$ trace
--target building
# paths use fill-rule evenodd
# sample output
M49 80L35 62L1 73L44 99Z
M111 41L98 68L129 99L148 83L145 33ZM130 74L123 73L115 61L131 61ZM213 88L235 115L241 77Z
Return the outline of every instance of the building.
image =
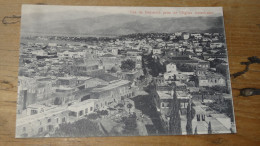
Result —
M59 77L56 82L56 85L60 87L75 87L77 84L77 78L75 77Z
M225 77L221 75L217 74L208 74L204 76L198 76L197 79L197 84L199 87L206 86L212 87L213 86L226 86L226 84Z
M19 76L18 87L18 96L19 96L18 100L18 104L17 109L19 114L20 113L24 110L30 105L40 101L44 101L49 99L50 97L51 99L51 94L55 92L55 90L53 87L53 82L51 78L45 77L39 77L31 78L23 77Z
M89 64L87 63L77 65L73 66L74 74L78 76L89 76L94 77L98 76L102 74L104 74L105 70L104 70L103 66L100 65L96 63L91 64L93 63L89 62Z
M198 33L192 33L191 36L192 36L196 39L201 39L202 37L202 35Z
M21 118L17 118L16 125L16 138L29 137L37 136L38 135L42 135L45 133L50 133L54 132L56 128L58 128L60 124L65 123L67 122L68 118L68 114L67 107L57 107L52 109L38 114L34 114L29 116L26 116Z
M89 96L90 99L99 99L96 101L95 108L95 109L100 110L107 109L109 106L119 104L117 103L123 102L124 99L127 98L134 96L134 94L132 90L130 88L130 82L126 80L116 80L105 86L101 86L100 88L94 88Z
M160 116L164 129L168 129L169 127L170 114L172 109L173 101L173 97L174 91L172 90L167 90L167 88L165 88L161 90L156 90L158 91L154 92L153 99L158 113L160 113ZM180 114L185 115L188 104L190 101L191 97L192 96L182 91L176 91L177 98L180 103Z
M71 122L75 121L81 118L82 117L94 112L95 104L96 99L87 99L89 100L85 100L81 102L78 102L74 103L68 107L69 113L69 118Z
M112 67L116 67L117 65L117 67L121 65L121 59L118 57L114 55L110 54L106 54L102 56L100 56L100 61L101 59L102 65L103 65L105 70L111 70Z
M176 72L177 70L176 64L172 63L170 63L166 65L166 72Z
M216 48L220 48L224 46L223 42L215 41L214 41L210 43L210 48L215 49Z
M223 63L216 66L216 72L220 73L221 74L226 77L230 77L229 76L228 64L227 63Z
M211 125L212 134L225 133L231 133L231 130L230 130L232 126L231 123L231 119L224 114L217 113L217 112L210 109L209 107L198 102L193 102L194 106L193 107L196 113L194 118L192 121L192 128L194 132L196 127L198 133L196 134L208 134L209 123L210 121Z
M152 50L154 55L157 54L161 54L162 53L161 49L157 48L155 48Z
M190 38L190 34L188 33L183 33L182 36L184 40L188 40Z
M34 50L31 52L33 55L40 56L44 56L48 55L48 53L41 49L39 50Z

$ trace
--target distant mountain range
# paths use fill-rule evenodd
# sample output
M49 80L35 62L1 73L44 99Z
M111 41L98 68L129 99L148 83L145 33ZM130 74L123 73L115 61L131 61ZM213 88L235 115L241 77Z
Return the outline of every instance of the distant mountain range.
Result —
M75 14L69 16L59 15L43 15L39 17L41 15L34 14L36 15L24 16L22 23L22 34L33 33L49 35L59 34L60 35L73 35L78 34L85 35L108 36L115 36L131 34L138 33L162 33L185 32L223 32L223 20L221 16L215 17L192 17L170 18L162 18L146 17L131 15L126 15L122 14L91 17L78 16Z

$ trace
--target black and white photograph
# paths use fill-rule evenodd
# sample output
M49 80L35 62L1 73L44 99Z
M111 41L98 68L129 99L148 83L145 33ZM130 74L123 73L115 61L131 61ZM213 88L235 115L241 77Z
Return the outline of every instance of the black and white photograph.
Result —
M96 137L121 136L181 135L236 133L230 77L222 7L121 7L99 6L68 6L46 5L22 5L19 64L16 124L16 138L61 137Z

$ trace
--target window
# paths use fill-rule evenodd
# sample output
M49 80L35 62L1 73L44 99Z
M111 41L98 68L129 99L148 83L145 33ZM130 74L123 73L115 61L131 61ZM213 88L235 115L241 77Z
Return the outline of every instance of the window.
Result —
M43 131L43 127L40 127L38 130L39 133L42 133Z
M163 104L162 102L161 107L164 107L164 103Z
M59 123L59 118L56 119L57 123Z
M72 112L69 113L69 116L77 117L77 113L72 111Z
M85 114L89 113L88 112L88 108L85 109Z
M63 123L67 122L66 121L65 117L63 117L62 120Z
M205 115L202 115L202 121L205 121Z
M52 122L51 121L51 119L48 119L48 123Z
M38 113L37 110L31 110L31 115L37 114Z
M48 125L47 127L48 131L53 131L54 129L53 125Z
M90 107L90 111L94 110L93 109L93 107Z
M83 111L82 109L79 113L79 116L82 116L83 115Z
M26 132L26 127L23 127L23 132Z
M197 115L197 121L200 121L200 115Z

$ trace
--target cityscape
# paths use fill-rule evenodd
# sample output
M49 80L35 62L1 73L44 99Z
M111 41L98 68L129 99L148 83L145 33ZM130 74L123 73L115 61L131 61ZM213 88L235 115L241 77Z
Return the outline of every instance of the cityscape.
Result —
M16 138L37 137L82 137L105 136L138 136L161 135L185 135L208 134L236 133L234 114L226 44L223 29L212 29L207 31L179 31L166 33L162 32L129 33L113 36L98 35L94 36L48 35L33 34L21 35L19 66L16 134Z

